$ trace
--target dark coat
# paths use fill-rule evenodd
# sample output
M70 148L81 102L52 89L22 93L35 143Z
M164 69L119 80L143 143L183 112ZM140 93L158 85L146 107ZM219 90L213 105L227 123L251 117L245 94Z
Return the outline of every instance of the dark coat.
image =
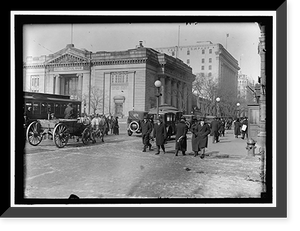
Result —
M142 136L146 135L150 135L151 131L152 131L152 127L151 123L147 121L147 122L142 121L141 124L141 128Z
M211 135L219 136L217 135L219 135L220 123L218 120L213 120L211 123Z
M235 121L234 124L234 135L240 135L240 133L241 123L239 121Z
M164 123L159 124L161 125L155 124L154 126L153 137L156 138L156 145L162 145L164 144L167 137L167 133L166 128Z
M202 147L203 148L207 147L208 141L208 136L210 133L210 129L209 125L205 123L202 127L200 124L196 123L195 125L194 123L191 129L191 130L193 134L192 137L192 147L193 151L200 151Z
M186 151L187 147L187 139L186 135L188 130L188 128L185 122L182 121L176 125L176 135L175 140L176 144L175 149L178 150ZM180 141L179 139L180 137Z
M65 119L69 119L74 117L74 109L70 106L68 105L64 112L64 117Z

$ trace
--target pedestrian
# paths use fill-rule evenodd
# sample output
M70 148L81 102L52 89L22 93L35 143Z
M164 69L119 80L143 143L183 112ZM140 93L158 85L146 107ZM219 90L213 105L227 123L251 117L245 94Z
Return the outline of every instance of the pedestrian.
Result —
M119 130L118 117L116 116L114 121L113 130L113 134L115 135L119 135Z
M222 135L224 138L225 134L225 120L223 119L221 119L220 123L220 127L219 131L220 137Z
M149 151L153 151L151 149L152 145L150 143L150 135L152 131L152 125L147 121L147 117L144 117L143 121L141 123L142 143L143 141L143 152L146 152L146 148L149 147Z
M241 124L239 118L235 118L237 119L233 122L234 126L234 132L235 138L239 138L238 137L240 134L240 130Z
M200 158L203 159L205 155L205 148L207 148L208 142L208 136L210 133L210 128L208 124L206 123L205 122L204 118L198 118L198 122L194 124L193 125L191 129L192 134L192 149L194 152L194 157L196 157L197 156L199 151L202 151Z
M246 134L247 139L248 137L248 131L247 133L248 129L248 120L246 116L242 123L242 129L241 127L242 133L242 137L240 138L244 139Z
M215 117L213 121L211 123L211 132L210 134L212 137L213 142L211 143L218 143L219 141L219 135L220 123L217 117Z
M69 119L74 118L75 114L74 116L74 110L72 106L72 103L69 103L66 108L64 112L64 117L65 119Z
M164 155L165 153L165 146L164 148L165 141L167 137L167 133L165 124L162 122L162 118L160 118L156 121L158 122L154 124L153 133L153 138L155 138L156 142L157 150L156 155L160 154L160 148L162 148Z
M178 152L181 151L184 156L187 149L187 139L186 135L188 130L188 126L187 126L185 117L181 117L180 121L176 126L175 148L176 152L175 151L175 156L178 156Z

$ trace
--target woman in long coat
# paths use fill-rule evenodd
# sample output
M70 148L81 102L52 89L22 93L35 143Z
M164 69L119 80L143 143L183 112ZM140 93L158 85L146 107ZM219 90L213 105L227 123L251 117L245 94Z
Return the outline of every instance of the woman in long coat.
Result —
M209 125L204 122L204 119L200 119L200 124L199 122L194 124L193 125L191 129L192 134L192 148L195 154L194 153L195 158L198 154L198 152L202 150L202 154L201 154L200 158L204 158L205 152L205 148L207 148L208 142L208 136L210 133L210 129Z
M160 154L160 146L165 154L165 146L164 148L165 141L167 137L167 133L166 128L164 122L163 124L160 118L154 126L153 135L153 137L157 139L156 140L157 150L158 148L156 155Z

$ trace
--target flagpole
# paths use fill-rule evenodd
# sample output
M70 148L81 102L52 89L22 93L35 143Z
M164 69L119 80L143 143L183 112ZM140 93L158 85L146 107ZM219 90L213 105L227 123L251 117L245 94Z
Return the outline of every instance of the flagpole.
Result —
M71 24L71 44L73 44L73 24Z

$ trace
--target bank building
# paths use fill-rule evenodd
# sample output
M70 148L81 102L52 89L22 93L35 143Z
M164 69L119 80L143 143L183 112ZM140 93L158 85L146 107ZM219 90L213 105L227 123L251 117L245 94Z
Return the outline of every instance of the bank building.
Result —
M145 48L141 42L136 48L123 51L101 51L93 53L84 49L78 49L73 44L69 44L64 48L53 54L37 57L27 57L24 63L23 86L24 91L56 94L69 95L71 99L82 101L82 112L89 114L95 113L116 115L117 116L127 116L129 110L147 111L151 108L155 107L157 102L157 89L153 83L158 79L161 81L162 85L160 89L161 96L159 98L161 104L166 104L171 105L189 115L192 110L192 84L196 77L192 72L192 68L185 64L179 59L157 51L151 48Z

